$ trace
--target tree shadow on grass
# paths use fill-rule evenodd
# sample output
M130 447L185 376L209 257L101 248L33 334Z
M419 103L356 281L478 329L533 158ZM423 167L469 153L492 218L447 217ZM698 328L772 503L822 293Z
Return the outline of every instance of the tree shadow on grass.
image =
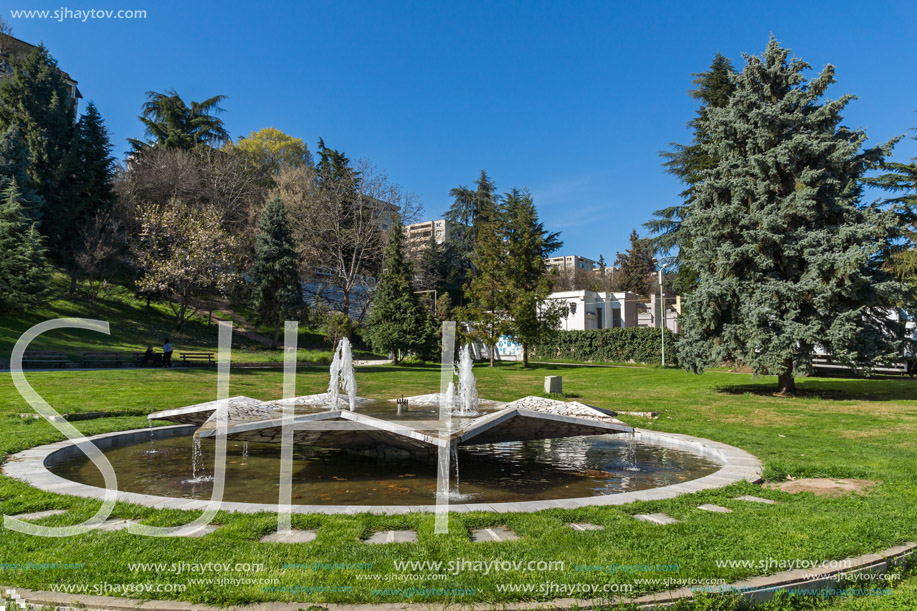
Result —
M777 384L770 381L757 384L732 384L712 387L714 391L721 394L736 395L750 395L790 400L795 399L810 399L829 401L917 401L917 385L909 380L842 380L807 379L797 381L797 388L794 397L783 397L776 394Z

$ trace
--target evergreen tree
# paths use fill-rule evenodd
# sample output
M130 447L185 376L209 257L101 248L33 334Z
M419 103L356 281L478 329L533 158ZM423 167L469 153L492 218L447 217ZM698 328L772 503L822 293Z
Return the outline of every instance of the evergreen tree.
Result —
M505 262L506 252L504 240L506 231L503 211L494 198L480 201L476 214L477 229L473 249L470 256L471 274L464 289L468 304L464 310L463 318L472 322L475 326L473 337L481 340L489 347L490 357L490 366L494 365L496 345L500 337L508 328L506 307L507 303L507 282Z
M556 328L566 308L542 305L552 290L552 279L543 260L562 246L558 233L548 233L538 218L531 193L514 189L504 197L506 221L506 253L505 264L507 282L509 325L507 333L521 343L523 351L523 366L528 367L528 347L543 337L545 333Z
M251 273L252 283L253 307L262 322L274 324L274 335L271 348L277 348L281 325L285 320L298 319L304 306L298 267L298 260L284 206L279 197L268 202L257 225L254 253L254 266Z
M169 149L189 150L199 145L212 146L219 146L231 139L222 121L216 115L224 110L219 106L227 97L222 95L214 96L202 102L192 101L189 106L174 89L163 93L147 91L147 100L143 105L141 115L138 117L145 127L148 140L128 139L135 154L140 153L149 147L154 145Z
M461 185L450 190L449 194L454 201L445 215L445 219L458 226L455 236L447 240L444 251L449 263L450 271L446 279L449 288L454 295L461 297L462 293L457 289L467 284L472 267L471 259L480 225L486 221L481 213L499 205L495 184L483 169L474 189Z
M20 198L23 204L25 213L28 218L37 221L41 219L44 209L44 200L30 186L31 181L28 172L30 164L30 156L28 146L21 137L18 125L13 124L0 134L0 192L4 191L14 179L20 191Z
M414 284L418 290L429 290L442 291L444 276L447 272L447 264L445 259L443 246L436 241L435 236L431 235L427 245L421 251L414 261Z
M376 288L368 321L366 336L374 349L392 354L394 364L398 364L408 352L422 353L431 341L430 316L419 301L411 283L412 269L404 257L404 231L399 221L389 231L384 254L383 270Z
M644 225L655 235L653 242L654 249L661 253L675 252L674 268L678 274L674 288L679 294L688 295L696 283L696 273L685 264L680 252L684 239L679 230L693 200L696 186L702 180L703 172L716 166L716 159L703 143L709 138L706 125L709 109L725 107L735 88L733 81L735 73L730 61L717 52L707 72L693 74L696 87L688 93L701 102L697 116L687 123L694 135L690 145L672 143L672 150L661 152L666 170L688 187L681 193L682 203L656 211L653 219Z
M49 280L44 255L45 250L35 222L28 217L15 179L11 179L2 193L0 207L0 251L3 255L0 259L0 311L22 311L41 304L46 294Z
M630 248L624 253L619 253L615 264L619 268L616 277L616 287L618 291L630 291L644 297L650 295L651 279L655 269L655 263L653 257L653 249L649 239L639 237L635 229L633 230L630 239Z
M777 374L780 394L794 393L796 372L810 370L815 346L820 345L838 361L865 368L896 354L903 328L886 318L887 308L902 301L905 288L884 270L878 254L884 252L897 233L895 214L861 203L863 173L880 162L890 146L862 150L867 134L841 126L841 112L853 96L823 101L827 87L834 82L834 68L829 65L811 82L802 75L810 66L794 58L772 38L762 56L745 56L745 66L725 107L708 109L702 148L717 163L703 172L680 230L685 234L683 258L698 275L698 284L680 321L683 330L678 359L694 373L725 360L742 359L758 374Z
M84 218L91 218L102 212L108 212L114 201L113 181L115 160L111 155L112 148L107 129L97 108L93 102L89 102L85 111L78 123L79 146L78 150L80 167L77 183L79 188L79 217Z
M69 96L69 87L60 69L45 47L41 44L13 64L13 73L7 78L0 80L0 131L16 124L19 128L21 137L25 140L31 156L29 170L30 186L44 200L46 207L41 230L48 238L52 251L60 260L60 247L63 240L74 232L68 223L57 223L56 218L67 216L62 212L72 205L75 198L74 176L79 169L75 146L77 135L75 123L75 105Z
M884 174L868 181L871 184L896 194L896 196L888 199L884 202L897 212L902 225L901 232L902 240L893 245L892 251L887 254L887 263L899 279L908 283L917 291L917 158L913 158L910 163L892 162L883 164Z

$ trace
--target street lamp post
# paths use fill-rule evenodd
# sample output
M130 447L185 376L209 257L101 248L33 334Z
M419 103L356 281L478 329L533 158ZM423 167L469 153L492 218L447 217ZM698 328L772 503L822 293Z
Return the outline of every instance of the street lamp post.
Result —
M659 316L661 323L661 364L664 369L665 366L665 329L666 325L663 286L663 270L664 266L660 265L658 272L658 280L660 292Z

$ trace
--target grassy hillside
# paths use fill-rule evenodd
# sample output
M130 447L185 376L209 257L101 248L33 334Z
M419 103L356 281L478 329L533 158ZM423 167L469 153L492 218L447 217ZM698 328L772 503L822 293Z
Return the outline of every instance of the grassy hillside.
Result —
M34 325L47 320L67 317L97 319L110 324L110 335L84 330L55 330L37 338L28 349L65 352L73 362L78 362L80 351L101 351L130 353L143 352L149 344L159 353L165 336L171 338L176 351L217 351L218 328L216 319L208 320L207 312L200 313L184 323L181 333L174 330L174 316L168 304L151 302L148 306L145 299L138 299L127 287L113 284L105 290L99 299L94 312L90 312L82 291L69 295L69 280L60 273L53 275L50 297L44 305L24 313L0 313L0 366L7 366L14 345L24 332ZM263 345L238 333L233 333L233 362L273 362L282 360L282 352ZM298 360L305 362L330 362L331 348L316 331L302 329L299 340L300 349ZM217 315L227 319L233 319L234 313L221 311Z

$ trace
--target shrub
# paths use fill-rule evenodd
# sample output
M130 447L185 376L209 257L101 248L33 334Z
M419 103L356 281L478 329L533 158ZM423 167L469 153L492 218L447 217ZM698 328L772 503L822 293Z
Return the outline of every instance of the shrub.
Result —
M533 358L540 360L562 359L577 361L628 362L655 364L661 361L661 347L660 330L656 328L642 327L638 328L613 328L593 330L558 331L550 334L531 348ZM665 336L666 364L677 363L676 335L666 329Z

